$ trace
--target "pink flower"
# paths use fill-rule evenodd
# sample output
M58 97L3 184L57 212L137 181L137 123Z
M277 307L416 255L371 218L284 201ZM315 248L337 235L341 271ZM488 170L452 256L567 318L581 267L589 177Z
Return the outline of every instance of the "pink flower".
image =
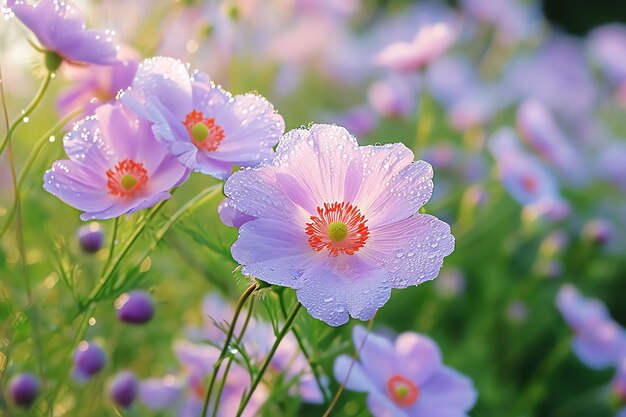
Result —
M342 127L327 125L314 125L309 129L295 129L283 136L278 146L275 159L254 168L242 170L232 175L225 185L225 192L234 208L256 218L240 226L238 239L232 247L232 255L243 267L243 272L273 284L295 288L298 299L312 316L335 326L345 323L350 316L367 321L389 299L391 288L404 288L434 279L438 274L444 258L454 250L454 239L447 224L433 216L417 213L432 195L432 167L424 161L413 162L413 153L402 144L389 144L382 146L359 146L355 138Z
M401 72L406 72L418 70L424 67L442 55L451 47L455 40L456 35L450 25L442 23L430 25L421 28L412 42L396 42L389 45L374 57L374 61L376 65Z

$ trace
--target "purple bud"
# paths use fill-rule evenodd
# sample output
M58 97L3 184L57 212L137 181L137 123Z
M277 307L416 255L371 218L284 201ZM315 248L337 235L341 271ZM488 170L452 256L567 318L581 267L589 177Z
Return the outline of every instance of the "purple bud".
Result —
M102 348L93 342L82 341L75 352L74 357L74 363L75 377L79 380L86 380L98 373L104 368L106 360L106 355Z
M154 316L154 305L151 296L147 292L140 290L122 294L115 302L115 307L117 310L119 320L126 323L135 324L140 324L148 322Z
M27 373L23 373L14 376L9 383L9 394L15 404L16 405L21 407L28 408L33 404L40 390L40 385L38 379L31 374Z
M131 406L138 394L139 388L139 384L135 374L129 371L125 371L116 375L111 382L110 391L110 395L115 404L116 404L123 408L127 408Z
M78 229L77 234L79 244L82 250L87 253L94 253L98 251L102 247L104 239L104 234L101 227L98 223L93 222L83 226Z

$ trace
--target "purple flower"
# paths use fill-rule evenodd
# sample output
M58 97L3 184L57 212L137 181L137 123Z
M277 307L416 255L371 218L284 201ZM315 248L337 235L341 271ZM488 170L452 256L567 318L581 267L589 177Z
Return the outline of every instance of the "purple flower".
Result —
M116 375L112 381L110 387L110 396L114 403L123 408L129 408L137 397L139 390L139 383L135 374L129 371L125 371Z
M8 385L8 394L15 405L25 408L29 408L34 402L40 391L40 384L38 379L34 375L27 373L22 373L11 378Z
M60 94L57 103L58 112L64 116L77 109L82 108L85 116L93 114L99 105L114 101L119 92L128 88L131 84L139 64L136 53L124 50L119 57L125 60L118 65L105 66L95 65L86 67L82 66L72 66L65 69L73 82L71 87Z
M82 250L87 253L94 253L98 252L101 248L103 244L104 238L104 233L101 226L95 222L91 222L91 223L80 227L77 231L77 235L79 244Z
M367 405L374 417L463 417L474 405L477 395L471 380L458 372L443 365L440 351L434 342L426 336L410 332L403 333L396 338L395 343L375 334L368 334L366 329L361 326L355 326L353 333L353 340L355 347L359 352L359 360L355 362L349 355L341 355L335 360L334 369L335 379L341 383L345 382L346 389L367 393Z
M93 342L81 341L74 354L74 377L79 381L86 381L98 373L104 368L106 361L106 355L104 351L100 346Z
M582 233L585 237L595 243L602 245L606 244L613 237L614 233L614 226L608 221L604 219L600 218L592 219L585 223Z
M415 80L405 77L393 76L377 81L371 85L368 90L368 100L371 107L380 115L384 117L407 117L414 113L417 103L417 98L419 95Z
M377 54L374 59L376 65L402 72L416 71L424 67L445 53L451 47L455 40L456 34L450 25L443 23L438 23L422 27L411 42L395 42L389 45Z
M155 139L150 123L138 118L119 103L112 105L105 105L98 108L95 115L88 117L74 126L73 130L64 137L64 147L69 159L56 161L44 176L44 189L68 204L84 212L81 216L81 220L96 219L108 219L150 207L170 197L169 190L185 181L190 171L169 154L164 146Z
M231 174L233 166L253 166L272 156L272 148L284 131L284 120L267 100L255 94L248 94L233 96L211 81L205 74L195 73L190 76L185 65L181 62L172 58L159 57L146 60L141 64L130 91L121 98L154 122L153 130L156 136L167 148L169 152L189 168L224 180Z
M583 297L574 286L568 284L561 287L556 300L557 306L567 323L575 333L573 344L573 349L582 362L593 369L600 369L617 364L620 358L626 355L626 336L623 329L612 320L606 308L600 301Z
M491 152L496 159L500 178L504 186L512 197L523 205L530 207L531 211L537 215L553 215L557 218L564 213L568 213L568 206L560 195L556 180L546 168L535 158L521 149L517 136L511 129L505 128L498 131L490 138L489 145Z
M120 321L131 324L142 324L151 320L154 314L154 303L150 294L145 291L139 290L122 294L115 302L115 307L117 310L117 314Z
M342 127L327 125L312 125L311 129L295 129L283 136L276 151L276 158L257 167L236 172L226 183L225 192L236 209L256 218L239 228L239 238L232 247L232 255L243 267L243 273L257 277L272 284L295 288L298 299L312 316L334 326L347 322L349 316L367 321L388 300L392 288L403 288L436 278L445 257L453 251L454 239L447 224L430 215L418 214L419 208L429 200L433 189L431 165L422 161L413 162L413 153L402 144L359 147L357 141Z
M589 36L587 42L587 49L589 53L600 66L602 70L610 81L618 85L623 85L626 81L626 26L619 24L609 24L594 29Z
M550 164L554 165L556 169L565 174L567 179L574 181L580 181L583 173L581 169L583 164L578 154L575 150L570 141L556 123L547 107L541 102L534 100L527 100L519 106L517 116L517 125L521 135L540 157Z
M218 206L218 212L220 219L222 223L229 227L233 227L238 228L245 223L255 218L248 215L234 208L229 199L225 198Z
M7 4L11 10L35 35L45 50L56 54L66 61L73 64L88 63L103 65L117 64L117 47L114 42L113 37L114 33L108 30L100 31L86 29L82 12L70 0L41 0L32 5L22 0L8 0Z

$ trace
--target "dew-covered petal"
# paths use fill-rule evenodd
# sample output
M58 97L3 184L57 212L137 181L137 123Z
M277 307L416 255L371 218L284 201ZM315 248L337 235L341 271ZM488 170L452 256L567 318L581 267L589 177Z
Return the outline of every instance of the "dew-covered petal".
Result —
M299 286L300 275L315 261L316 253L309 247L305 232L289 222L266 218L267 219L256 219L243 224L239 230L239 238L232 246L231 251L234 259L243 266L242 271L246 274L252 275L272 284L287 286L294 288Z
M106 177L96 173L89 168L74 161L66 160L63 160L54 162L51 169L47 170L44 176L44 189L54 195L65 203L82 211L94 212L104 210L112 206L115 202L107 193L103 193L102 190L106 190L107 186Z
M451 234L449 225L433 216L425 214L417 214L407 219L392 224L370 229L369 239L362 251L364 255L368 256L388 271L392 279L392 287L397 288L403 288L413 285L417 285L425 281L434 279L438 274L443 262L444 257L449 255L454 250L454 238Z
M410 416L433 416L450 417L463 415L472 408L476 401L477 397L477 393L472 383L471 379L448 367L442 367L431 377L423 383L419 385L419 397L417 401L411 408Z
M364 369L360 362L347 355L341 355L335 359L333 371L336 381L340 384L345 383L345 387L350 390L362 392L368 392L379 389L370 381L370 376Z
M356 278L345 278L351 273L343 271L338 271L328 262L319 262L304 270L299 280L296 294L298 299L307 310L310 315L333 326L338 326L348 322L349 316L361 320L368 320L372 318L377 310L384 305L389 298L391 289L386 281L387 273L383 270L362 270Z
M438 347L433 341L425 336L415 333L407 332L400 335L395 341L396 361L398 366L402 368L402 374L407 375L419 386L434 374L439 371L442 365L442 358Z

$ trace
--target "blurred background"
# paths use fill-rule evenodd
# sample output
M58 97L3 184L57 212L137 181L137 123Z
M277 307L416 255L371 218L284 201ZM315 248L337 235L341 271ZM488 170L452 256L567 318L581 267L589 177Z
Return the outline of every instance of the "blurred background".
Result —
M573 284L582 294L604 302L621 335L626 316L626 25L626 1L548 0L544 3L512 0L411 1L325 0L227 0L223 1L85 0L78 2L90 27L114 29L126 59L137 61L157 54L177 57L204 72L234 94L255 91L267 97L285 118L287 130L318 121L346 126L362 144L403 142L434 167L435 192L425 210L450 223L458 244L436 280L395 292L375 318L373 330L390 335L409 330L426 334L440 345L445 363L473 379L480 397L470 416L602 417L616 415L626 402L626 395L614 382L619 366L591 367L572 350L574 336L556 305L557 292L565 284ZM19 371L37 372L38 357L44 359L49 386L58 389L54 416L110 416L116 413L105 393L108 378L117 371L130 368L142 379L178 372L181 366L172 348L174 341L188 338L188 328L207 324L200 306L205 294L219 294L233 305L247 284L229 253L238 231L220 223L217 208L222 196L214 197L182 218L153 252L146 253L158 228L180 207L216 180L196 174L179 190L152 230L142 236L121 267L119 284L107 290L92 311L83 306L84 299L97 282L114 226L111 221L100 222L105 244L94 254L85 253L78 243L79 213L43 191L41 177L52 161L63 157L61 139L69 124L49 130L71 110L114 99L117 89L106 71L62 65L42 105L14 135L18 173L38 142L42 147L25 179L22 195L27 264L40 321L41 341L34 341L25 284L20 275L14 223L10 222L12 190L5 154L0 161L0 226L4 229L0 249L0 386ZM14 120L36 92L43 76L41 56L27 43L32 37L18 20L0 18L0 59L10 120ZM332 375L332 363L337 354L354 352L350 339L352 322L335 330L303 313L296 324L333 393L339 385ZM105 371L86 386L65 378L64 361L73 350L77 326L87 325L86 338L100 342L109 356ZM116 320L114 301L123 292L139 287L150 291L156 303L156 316L148 325L130 330ZM326 407L302 403L278 384L259 415L320 416ZM415 46L420 64L405 66L380 56L390 44L416 42L416 35L433 26L445 31L447 42L435 37ZM344 392L332 416L368 416L363 394ZM260 320L274 321L279 310L277 294L269 291L254 311ZM121 218L117 242L125 242L142 219L142 214ZM170 411L153 412L139 406L128 416L173 415ZM32 410L14 415L45 415L42 401ZM295 300L291 291L284 291L286 301Z

